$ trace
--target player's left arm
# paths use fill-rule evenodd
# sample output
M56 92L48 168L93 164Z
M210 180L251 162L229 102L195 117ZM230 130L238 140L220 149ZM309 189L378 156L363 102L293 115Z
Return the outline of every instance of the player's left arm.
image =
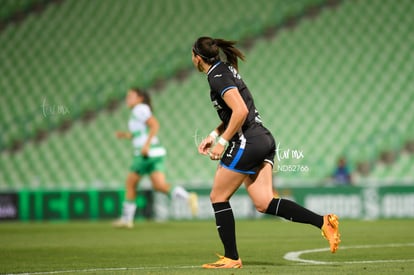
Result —
M237 88L232 88L224 93L223 98L226 103L232 111L232 114L228 125L224 132L222 133L218 143L212 148L210 156L213 160L215 156L221 156L223 153L227 144L220 143L220 139L228 142L237 132L242 126L248 115L248 109L246 105Z
M230 108L232 110L232 114L228 125L224 132L221 135L221 137L228 141L233 137L242 126L246 119L248 115L248 109L246 105L237 88L232 88L224 93L223 98L226 103Z

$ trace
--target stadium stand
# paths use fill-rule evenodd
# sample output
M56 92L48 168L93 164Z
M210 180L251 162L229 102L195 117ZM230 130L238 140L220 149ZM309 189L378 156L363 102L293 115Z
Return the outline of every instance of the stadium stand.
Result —
M24 14L28 13L36 7L34 6L38 6L47 2L50 2L50 0L2 0L0 3L0 25L5 24L10 21L19 19L19 18L23 17Z
M274 105L276 110L284 109L282 113L275 111L278 117L271 127L282 144L301 147L307 156L303 160L303 164L309 162L313 169L303 177L318 178L329 173L339 155L345 154L354 169L361 163L367 162L372 166L383 151L400 150L408 139L412 139L412 130L409 129L413 106L412 79L412 55L408 49L412 46L409 27L413 23L408 13L413 7L409 2L402 2L398 5L381 3L376 5L372 3L346 1L336 10L325 10L314 20L305 20L291 32L287 31L281 32L274 41L261 43L262 49L249 53L249 59L271 60L274 55L273 61L261 70L257 70L258 64L246 65L245 77L251 79L250 86L257 86L256 90L263 91L273 87L276 100L282 103ZM271 79L272 83L264 82L256 83L265 68L269 72L264 78ZM264 114L263 118L268 118L272 115ZM287 173L291 176L298 177L293 173ZM389 14L392 9L394 17Z
M194 34L213 34L222 35L234 39L241 39L251 31L251 22L255 21L255 31L261 31L273 22L273 15L278 14L278 20L302 11L306 5L322 3L322 0L302 1L293 4L282 1L270 2L245 1L241 7L236 0L198 3L192 0L183 0L176 2L160 0L154 3L148 0L142 1L106 1L63 1L57 5L50 4L39 14L29 13L21 24L11 24L1 33L0 42L2 49L0 55L6 76L0 84L7 98L0 107L6 115L1 122L9 130L1 136L0 145L1 149L13 147L15 141L24 141L34 137L38 129L52 129L63 123L61 115L49 119L46 126L38 111L44 99L55 104L62 102L72 110L70 118L76 118L83 115L87 110L96 110L101 108L113 98L118 99L123 96L125 87L138 84L142 87L149 87L158 79L172 76L177 70L190 66L190 61L183 56L188 56L188 46L194 39ZM120 82L124 84L118 89L110 89L108 95L98 88ZM227 14L226 17L217 17L217 24L210 24L210 17L202 15L207 11L212 14ZM240 13L246 8L250 12L241 20L238 12L232 13L234 7L240 7ZM31 87L31 97L25 97L25 86ZM179 9L182 16L176 16Z
M1 100L2 149L10 148L17 139L25 143L16 153L1 152L0 189L39 188L58 188L79 189L92 188L109 189L121 186L131 158L130 143L114 139L114 130L126 128L127 108L106 108L112 101L120 102L131 84L147 88L152 92L155 112L161 123L160 138L169 151L167 176L172 182L195 186L206 185L210 180L216 164L197 155L195 143L218 123L209 102L208 88L203 75L193 71L184 79L173 78L177 73L191 68L190 47L195 37L206 34L244 41L253 37L253 45L247 52L247 62L240 65L241 74L253 92L265 123L275 134L281 152L288 156L278 162L280 170L291 167L297 171L278 171L277 180L283 184L322 184L333 168L339 155L346 155L354 171L360 170L359 183L364 183L380 179L412 181L413 155L403 152L403 148L414 136L411 124L414 107L412 32L414 4L407 0L396 3L389 1L344 1L330 9L322 8L310 17L304 16L308 8L331 3L323 1L246 1L244 5L237 5L238 1L209 2L183 1L65 1L58 5L51 5L41 14L30 16L18 26L10 25L0 33L2 72L6 77L0 78ZM395 152L395 160L390 164L376 165L384 153ZM212 25L210 17L202 17L206 10L214 14L227 14ZM49 134L46 140L36 143L36 137L45 132ZM67 131L50 131L66 124L69 119ZM249 9L248 17L239 19L244 9ZM93 120L80 120L92 112ZM302 152L303 158L293 155L293 151ZM177 2L180 7L180 16L176 16ZM368 173L364 173L363 164L368 166ZM291 19L297 17L302 18L295 23ZM161 14L160 4L167 13ZM271 29L277 30L272 37Z

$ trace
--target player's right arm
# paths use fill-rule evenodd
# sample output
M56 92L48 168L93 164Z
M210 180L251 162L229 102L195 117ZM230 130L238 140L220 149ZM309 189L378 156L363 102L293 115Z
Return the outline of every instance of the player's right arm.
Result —
M132 133L127 131L117 131L115 134L118 139L131 139L132 137Z

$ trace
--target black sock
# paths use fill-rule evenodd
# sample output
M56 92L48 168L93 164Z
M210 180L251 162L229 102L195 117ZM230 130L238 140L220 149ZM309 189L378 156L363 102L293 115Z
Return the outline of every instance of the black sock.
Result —
M222 202L218 203L213 203L212 205L214 210L216 222L217 229L221 240L224 246L225 252L225 257L230 258L236 260L239 258L236 245L235 227L235 223L233 213L229 202Z
M291 221L296 222L302 223L311 224L319 228L321 228L323 224L323 216L317 214L299 205L292 201L284 199L278 198L273 198L270 203L265 213L272 215L279 216Z

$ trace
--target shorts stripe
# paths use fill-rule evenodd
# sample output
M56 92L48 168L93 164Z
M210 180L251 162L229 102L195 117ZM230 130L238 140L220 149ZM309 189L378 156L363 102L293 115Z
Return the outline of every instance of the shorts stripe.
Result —
M234 169L237 164L241 158L244 152L244 150L246 146L246 139L243 134L243 133L240 129L239 132L239 138L241 141L240 147L237 152L236 155L231 163L230 162L229 168Z
M240 159L243 154L244 150L245 149L239 149L235 157L231 163L230 162L229 168L233 169L236 166Z
M254 171L246 171L233 168L230 167L226 165L222 162L219 164L223 167L233 171L236 172L244 174L256 174L256 172Z

